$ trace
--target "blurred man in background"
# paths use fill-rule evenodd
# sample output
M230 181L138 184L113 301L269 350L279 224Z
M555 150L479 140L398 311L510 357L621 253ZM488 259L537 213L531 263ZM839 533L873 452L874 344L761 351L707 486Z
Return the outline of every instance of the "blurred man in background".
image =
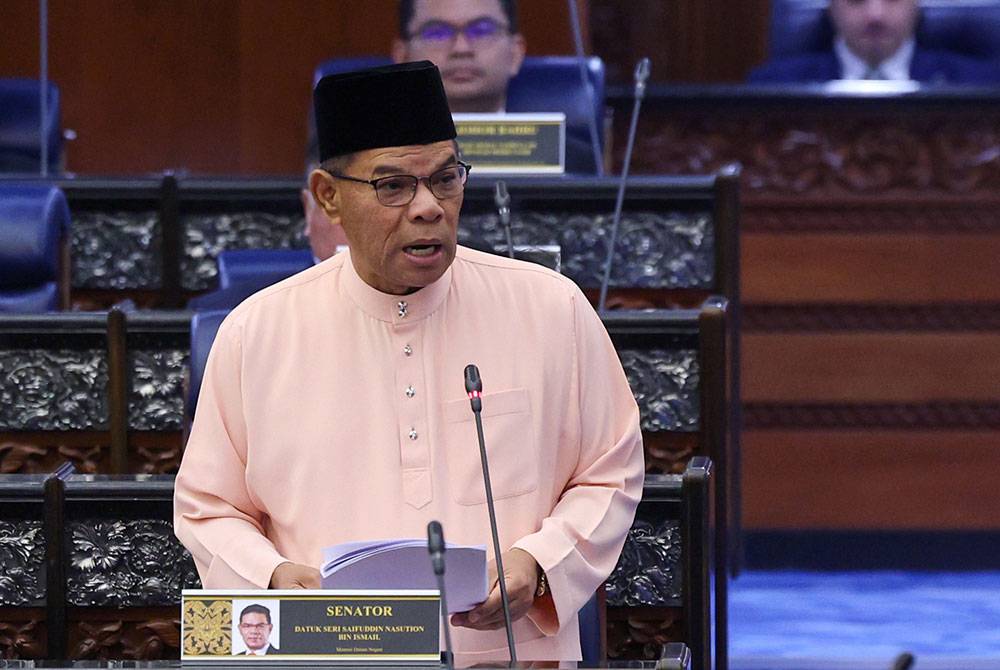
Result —
M755 70L750 77L751 82L789 83L826 81L838 79L855 80L915 80L923 83L986 84L1000 81L1000 72L992 65L948 51L923 48L917 40L920 11L917 0L830 0L828 15L834 34L832 49L774 60Z
M516 6L514 0L400 0L400 36L393 44L392 57L397 62L428 60L434 62L440 69L451 109L455 113L493 113L506 111L508 82L520 71L526 52L525 38L517 31Z

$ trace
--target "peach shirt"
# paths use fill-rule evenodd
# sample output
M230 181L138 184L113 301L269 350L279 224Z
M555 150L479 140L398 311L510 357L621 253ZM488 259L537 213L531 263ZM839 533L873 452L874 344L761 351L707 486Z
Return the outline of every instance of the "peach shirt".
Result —
M204 588L266 588L274 568L285 560L319 566L322 547L351 540L426 536L426 523L440 519L448 542L492 545L474 421L464 389L464 366L477 363L483 379L483 421L502 548L519 547L533 555L548 576L552 598L541 598L515 627L520 659L571 660L580 658L577 612L614 568L642 492L643 460L638 409L604 326L575 283L544 268L459 247L455 262L438 281L406 297L384 294L364 283L345 252L256 294L237 307L222 324L208 361L193 425L175 486L175 530L194 557ZM474 658L506 658L506 634L455 628L454 647Z

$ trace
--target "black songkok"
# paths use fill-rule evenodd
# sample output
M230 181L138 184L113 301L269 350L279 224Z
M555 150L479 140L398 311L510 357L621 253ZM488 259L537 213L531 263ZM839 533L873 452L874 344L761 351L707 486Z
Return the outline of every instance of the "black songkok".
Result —
M316 85L314 92L314 108L321 161L367 149L425 144L454 139L456 132L438 68L429 61L421 61L324 76Z

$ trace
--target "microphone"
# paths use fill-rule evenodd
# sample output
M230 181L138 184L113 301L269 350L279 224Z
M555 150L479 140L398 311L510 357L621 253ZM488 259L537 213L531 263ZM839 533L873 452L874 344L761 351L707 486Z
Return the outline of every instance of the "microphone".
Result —
M606 308L607 293L623 204L626 185L637 128L639 113L646 88L646 84L650 74L650 58L643 58L637 63L634 73L634 103L623 166L620 178L615 210L604 270L604 275L601 285L598 307L598 312L603 314Z
M482 383L478 368L473 364L468 364L464 370L465 386L475 418L488 510L502 603L507 638L511 663L517 663L510 611L497 527L493 497L481 417L482 403Z
M509 258L513 259L515 258L512 240L510 216L510 197L505 182L499 179L495 184L494 202L498 210L500 222L504 229L507 243L507 251Z
M589 108L593 108L595 101L595 91L588 78L586 59L584 52L581 25L577 5L577 0L567 0L576 56L578 61L581 84L588 97ZM595 172L597 176L603 176L603 166L597 121L592 113L587 115L589 133L591 142L593 158L595 162Z
M448 670L454 670L453 659L453 650L448 619L448 610L444 577L445 571L445 562L444 558L445 544L442 526L438 521L434 520L427 525L428 543L428 548L431 558L432 568L436 577L441 599L441 621L444 632L445 644L445 663Z
M908 652L903 652L895 659L892 666L892 670L910 670L914 664L915 660L914 655Z

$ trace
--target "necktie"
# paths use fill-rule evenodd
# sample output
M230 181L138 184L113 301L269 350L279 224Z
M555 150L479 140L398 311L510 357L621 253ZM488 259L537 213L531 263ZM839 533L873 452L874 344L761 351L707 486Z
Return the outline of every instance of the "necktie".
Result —
M879 67L871 67L865 72L864 77L865 80L886 80L887 78L882 72Z

